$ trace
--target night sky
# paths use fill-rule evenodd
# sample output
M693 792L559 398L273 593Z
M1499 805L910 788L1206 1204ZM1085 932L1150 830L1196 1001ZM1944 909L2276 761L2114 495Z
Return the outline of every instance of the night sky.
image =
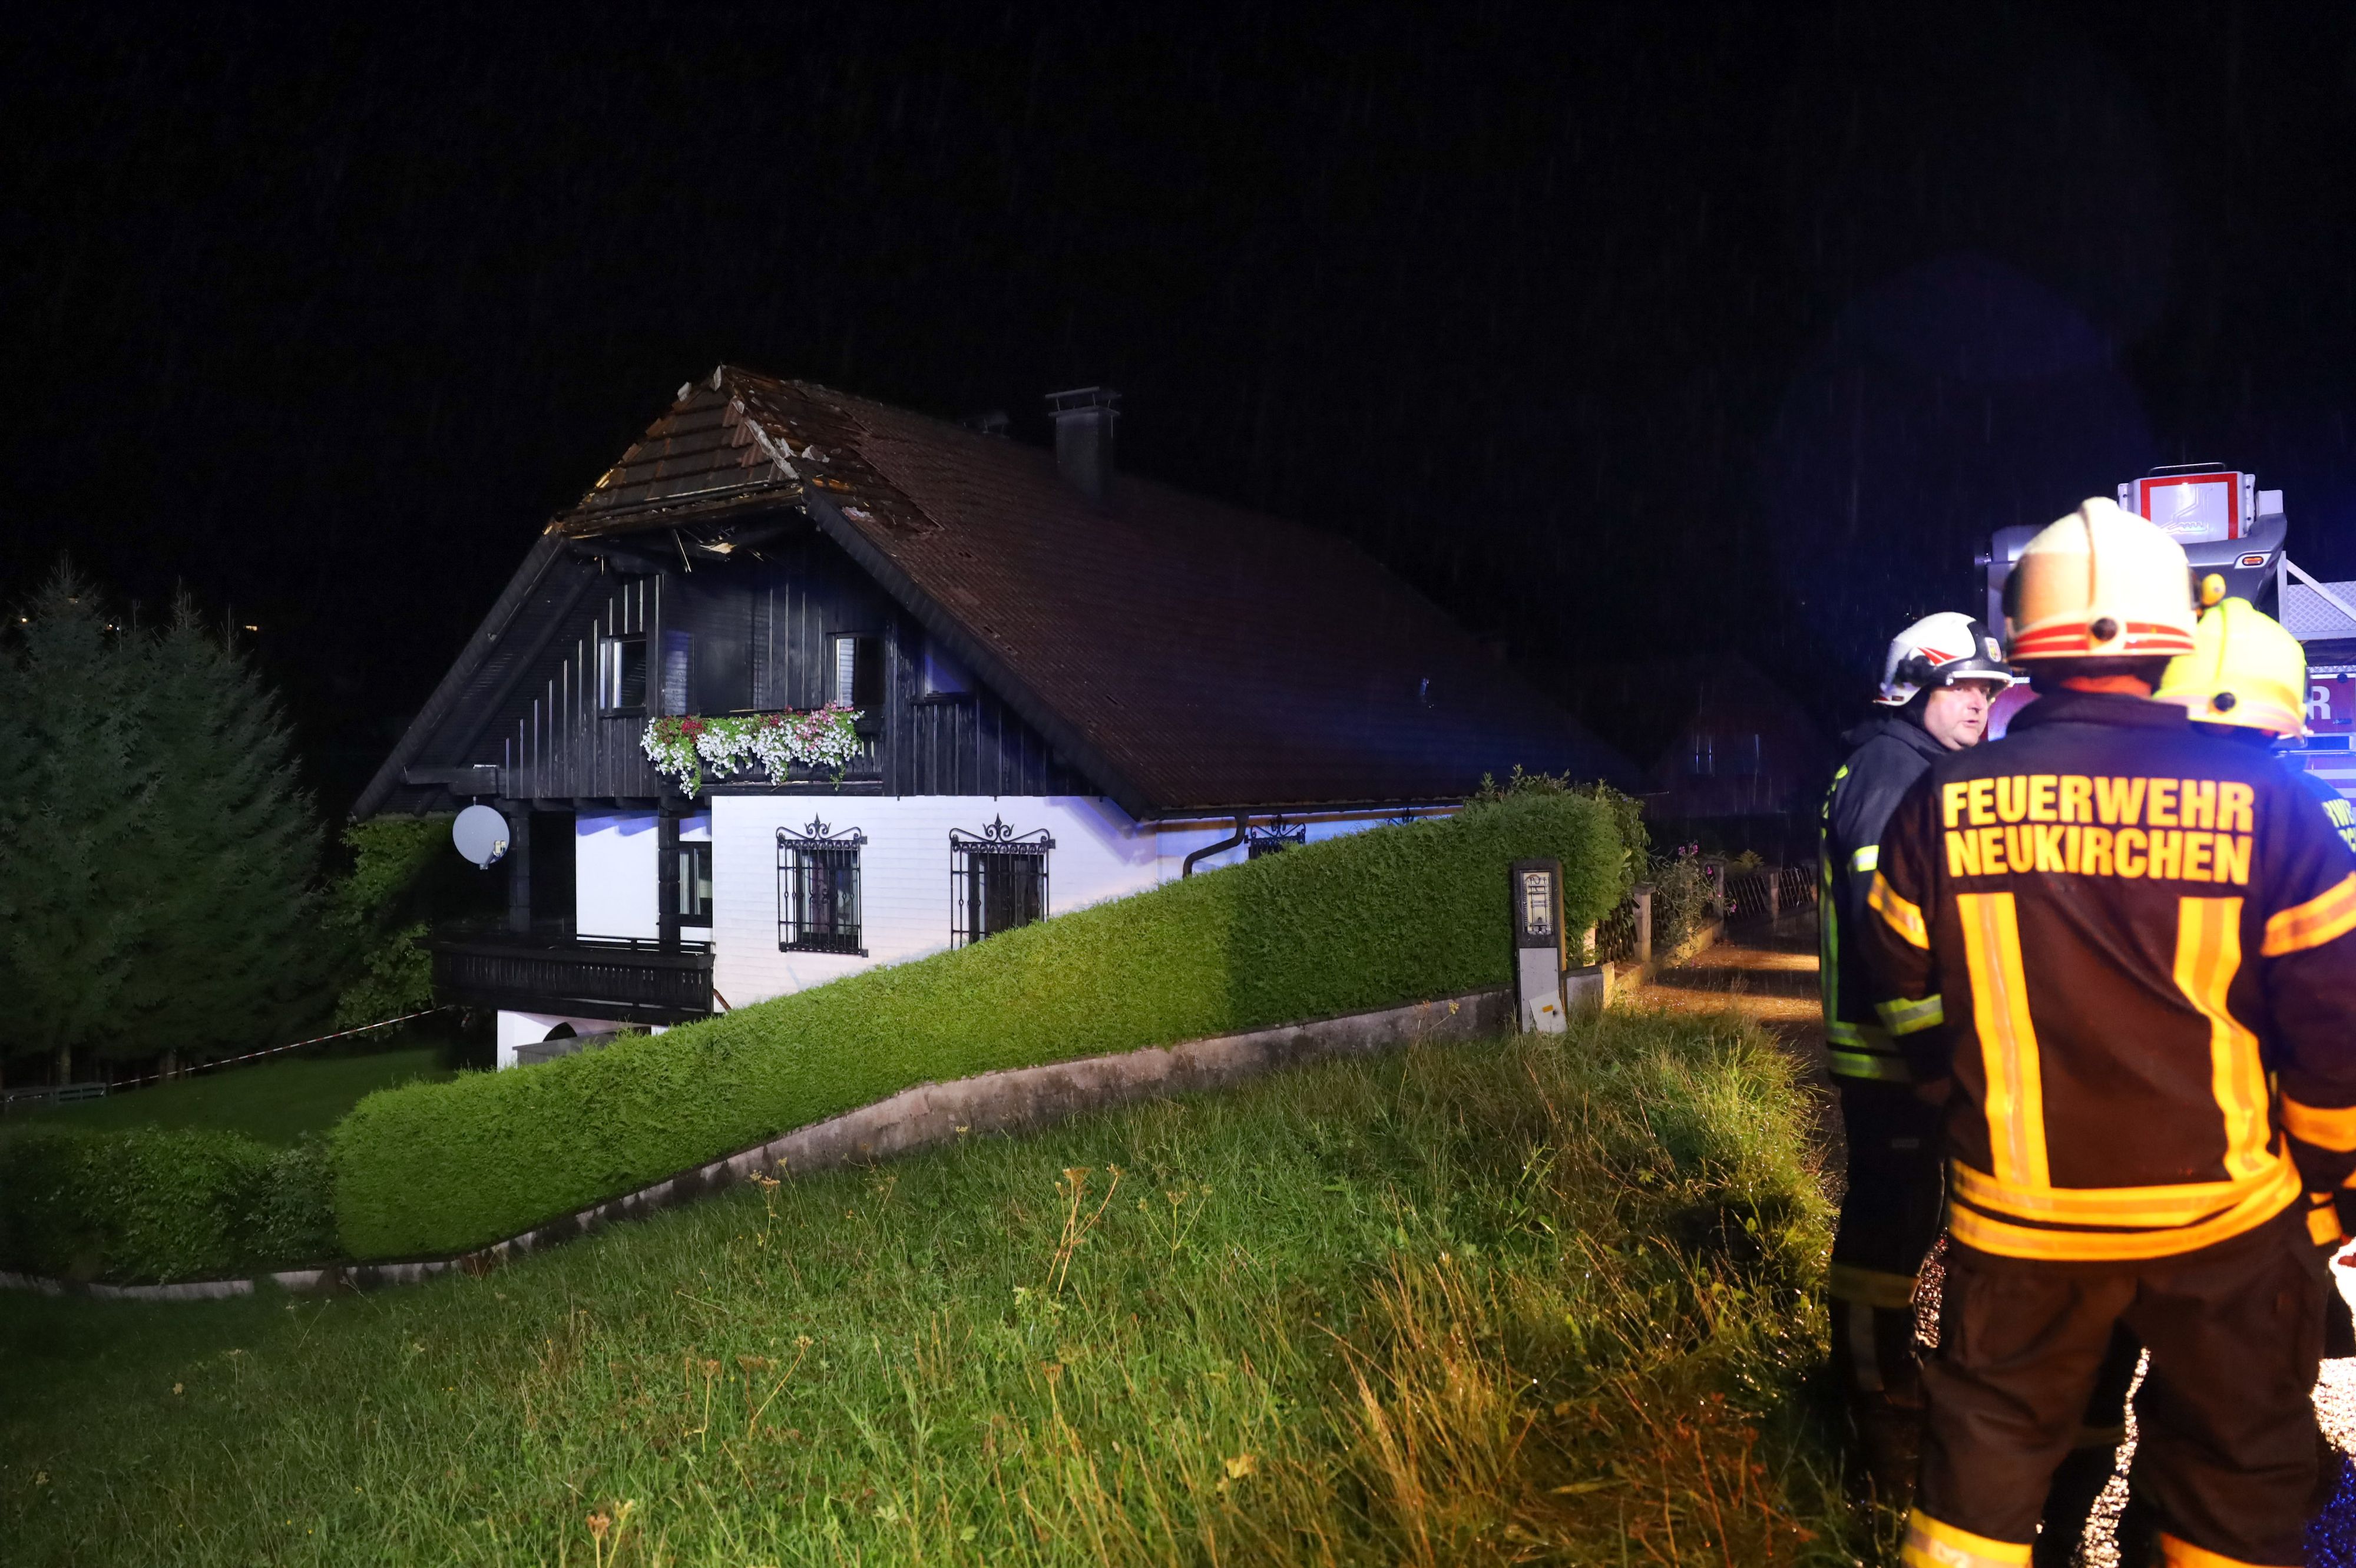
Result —
M460 14L412 23L49 8L19 19L0 79L12 116L4 225L8 483L0 489L0 593L16 600L61 556L152 607L181 582L241 623L290 696L327 809L344 809L553 512L575 498L689 380L724 360L950 416L1005 408L1019 439L1046 440L1042 393L1101 381L1124 391L1123 465L1357 538L1573 703L1598 663L1741 651L1831 717L1864 695L1880 640L1915 613L1977 606L1971 557L1995 526L2044 521L2157 462L2215 458L2287 491L2292 557L2326 578L2356 577L2356 6L2159 8L2137 4L1946 8L1632 7L1182 8L787 7Z

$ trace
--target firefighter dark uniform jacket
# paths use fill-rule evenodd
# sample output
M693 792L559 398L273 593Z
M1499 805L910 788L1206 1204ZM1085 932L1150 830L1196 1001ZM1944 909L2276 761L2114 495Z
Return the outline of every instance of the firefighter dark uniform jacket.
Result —
M1946 1118L1951 1232L1963 1245L2033 1260L2137 1260L2187 1253L2255 1228L2311 1191L2337 1188L2356 1166L2356 1046L2348 1026L2356 975L2356 875L2326 818L2270 757L2191 728L2181 709L2126 696L2061 692L2019 713L2006 739L1941 757L1901 804L1884 833L1867 899L1876 917L1858 933L1883 997L1940 1016L1938 1025L1899 1036L1917 1079L1954 1078Z
M1867 902L1884 827L1903 795L1946 750L1920 725L1891 713L1854 729L1840 737L1851 755L1834 778L1821 810L1818 908L1820 977L1831 1069L1835 1076L1903 1083L1912 1077L1890 1028L1875 1006L1877 997L1852 934L1871 916ZM1898 1027L1918 1023L1923 1010L1900 1007Z

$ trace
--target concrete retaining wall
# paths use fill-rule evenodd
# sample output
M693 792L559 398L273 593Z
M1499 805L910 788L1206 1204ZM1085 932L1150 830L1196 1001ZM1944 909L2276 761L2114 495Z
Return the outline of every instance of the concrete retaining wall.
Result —
M281 1272L264 1277L288 1292L331 1291L416 1283L452 1270L481 1274L512 1258L593 1233L607 1225L678 1205L760 1175L795 1175L882 1160L975 1135L1032 1130L1085 1112L1160 1096L1223 1088L1288 1067L1330 1058L1374 1055L1421 1040L1462 1040L1506 1033L1513 1027L1513 995L1503 988L1383 1010L918 1086L466 1253L434 1259ZM199 1300L251 1294L257 1281L240 1279L151 1285L86 1284L0 1271L0 1287L115 1299Z

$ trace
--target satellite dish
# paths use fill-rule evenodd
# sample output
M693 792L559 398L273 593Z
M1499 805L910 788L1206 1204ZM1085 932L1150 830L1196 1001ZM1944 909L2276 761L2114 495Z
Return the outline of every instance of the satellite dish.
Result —
M453 840L460 854L479 868L487 869L505 854L511 840L509 822L496 809L479 803L466 807L457 816L452 828Z

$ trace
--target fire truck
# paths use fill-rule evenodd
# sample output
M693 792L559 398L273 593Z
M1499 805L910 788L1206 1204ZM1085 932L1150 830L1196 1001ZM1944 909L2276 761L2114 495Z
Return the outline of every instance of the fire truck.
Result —
M2211 463L2164 466L2116 487L2118 505L2159 525L2182 543L2197 580L2213 573L2224 577L2229 596L2244 597L2282 622L2308 650L2309 679L2303 763L2352 800L2356 796L2356 582L2327 583L2315 578L2288 558L2283 491L2258 489L2255 476ZM2002 625L2001 594L2005 580L2038 527L1999 529L1978 562L1986 575L1987 624ZM2007 693L1991 720L1990 736L1999 735L2011 712L2034 696L2024 685Z

